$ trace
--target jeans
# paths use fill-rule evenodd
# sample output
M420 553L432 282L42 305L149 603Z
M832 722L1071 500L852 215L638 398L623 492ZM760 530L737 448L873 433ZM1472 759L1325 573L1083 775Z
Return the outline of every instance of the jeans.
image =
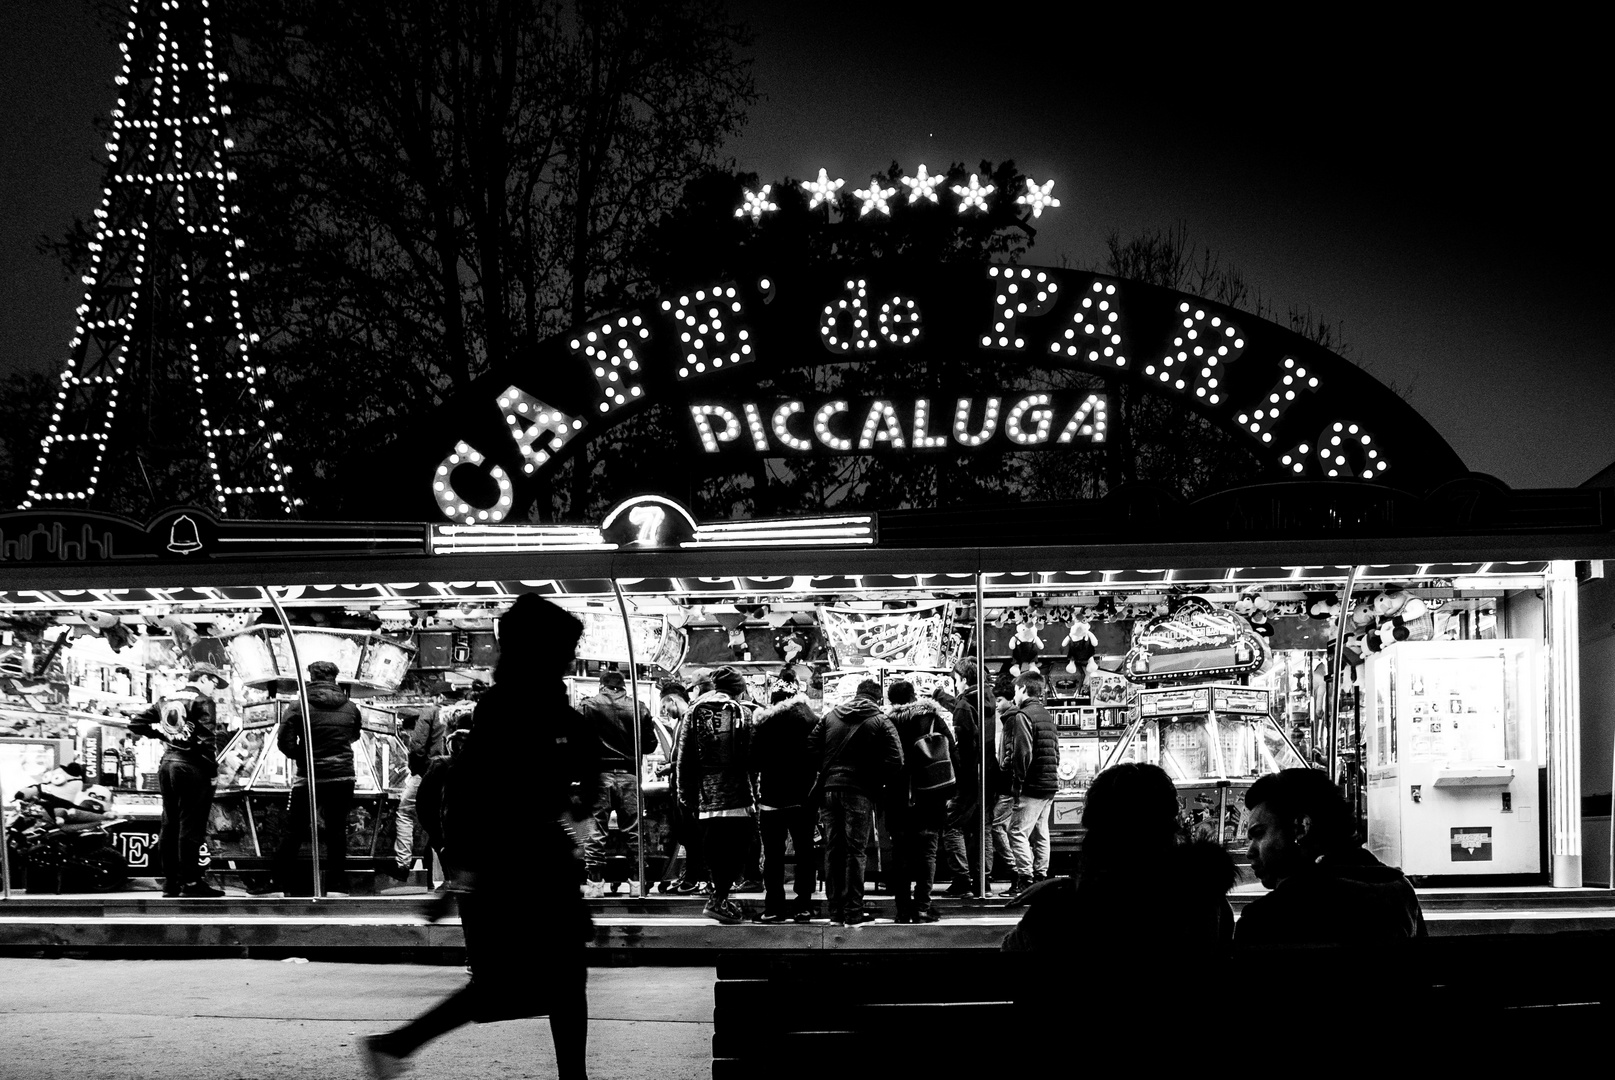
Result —
M889 817L892 824L894 864L889 879L899 913L920 911L929 907L935 874L940 829L929 823L911 818L899 821Z
M981 839L980 802L975 796L956 801L949 815L949 824L942 838L946 871L953 881L976 882L981 858Z
M663 871L664 880L673 881L671 874L678 847L682 847L684 852L683 863L678 881L682 883L693 883L707 879L701 823L693 811L688 811L676 797L671 801L669 813L668 861Z
M322 885L326 891L347 891L346 855L347 851L347 823L353 800L355 780L351 779L316 781L315 797L327 854ZM275 854L275 875L278 887L289 894L295 894L299 848L310 839L309 791L307 783L293 788L289 797L286 826Z
M735 884L755 833L753 818L749 815L743 816L705 818L700 820L704 852L711 877L714 901L726 900Z
M866 849L873 823L874 807L870 797L851 790L834 789L825 792L827 873L826 888L830 916L834 918L862 910L865 872L867 856Z
M423 777L412 773L405 779L395 817L395 861L402 866L411 867L414 856L414 839L418 818L416 807L418 793Z
M1015 803L1015 797L1001 794L994 799L989 825L995 863L1000 862L1013 873L1015 865L1010 834L1010 829Z
M615 809L619 828L626 837L632 877L637 876L637 860L638 850L636 825L639 817L638 798L634 773L618 770L603 773L601 803L595 813L595 827L592 837L585 846L585 862L589 878L596 880L603 879L605 860L606 833L610 813Z
M763 879L765 887L765 913L786 914L784 879L785 843L788 834L794 849L795 864L794 877L795 910L811 910L815 878L815 854L813 838L815 815L811 808L800 806L778 809L765 809L760 812L760 828L763 853Z
M1010 837L1016 875L1022 878L1030 878L1039 874L1047 874L1050 854L1048 827L1053 798L1024 795L1016 796L1010 827Z
M164 892L175 893L188 885L201 881L204 873L200 860L202 848L206 841L206 828L214 791L213 784L216 771L207 771L184 759L165 755L159 766L159 784L163 806L159 838L159 854L164 880Z

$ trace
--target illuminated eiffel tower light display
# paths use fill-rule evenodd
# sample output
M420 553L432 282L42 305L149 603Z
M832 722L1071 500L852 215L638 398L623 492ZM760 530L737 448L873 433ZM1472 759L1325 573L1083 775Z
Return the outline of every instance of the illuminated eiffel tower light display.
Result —
M207 0L135 0L130 9L108 151L107 179L92 230L84 293L57 397L22 508L68 505L142 517L170 505L192 504L222 516L265 518L295 513L271 409L251 348L258 337L244 327L242 304L248 281L242 241L234 232L230 185L236 178L224 162L233 142L223 134L229 108L219 100L228 75L215 65L213 31Z

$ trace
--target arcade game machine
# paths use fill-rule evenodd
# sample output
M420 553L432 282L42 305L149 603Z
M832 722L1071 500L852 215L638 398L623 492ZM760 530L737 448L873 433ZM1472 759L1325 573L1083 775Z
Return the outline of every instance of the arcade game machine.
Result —
M1461 641L1402 641L1366 658L1364 678L1368 768L1368 847L1378 858L1412 876L1425 877L1541 873L1542 867L1538 815L1538 772L1535 748L1541 744L1543 686L1535 640L1496 639Z
M1182 817L1196 838L1218 841L1237 857L1244 857L1247 840L1243 795L1259 776L1306 764L1273 712L1272 690L1241 684L1264 669L1270 656L1265 642L1242 616L1192 597L1171 614L1154 618L1137 628L1124 668L1134 685L1127 727L1101 767L1132 759L1159 765L1172 779L1179 792Z
M1087 678L1082 697L1051 697L1046 705L1057 726L1060 754L1057 770L1059 785L1050 814L1051 843L1056 851L1078 851L1081 845L1081 820L1087 788L1103 765L1116 750L1127 727L1133 689L1122 675L1102 671ZM1143 746L1132 746L1118 761L1143 760Z

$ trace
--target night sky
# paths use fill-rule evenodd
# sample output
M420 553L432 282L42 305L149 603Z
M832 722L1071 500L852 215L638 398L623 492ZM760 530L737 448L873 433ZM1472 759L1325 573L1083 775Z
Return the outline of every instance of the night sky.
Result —
M1052 178L1062 207L1045 213L1028 263L1086 268L1103 258L1105 238L1187 223L1192 238L1220 253L1281 314L1294 304L1343 325L1350 358L1403 389L1470 467L1518 487L1574 486L1615 460L1615 373L1607 318L1613 281L1607 167L1610 101L1592 26L1478 26L1479 8L1457 23L1358 20L1344 25L1284 14L1260 23L1226 21L1152 5L1141 16L1059 17L1070 5L914 5L790 5L756 2L730 5L754 27L760 102L728 152L766 181L814 176L821 166L857 187L895 158L905 169L1010 158L1038 181ZM33 245L99 203L100 147L90 119L110 107L117 52L82 0L5 0L0 22L0 369L59 367L79 293Z

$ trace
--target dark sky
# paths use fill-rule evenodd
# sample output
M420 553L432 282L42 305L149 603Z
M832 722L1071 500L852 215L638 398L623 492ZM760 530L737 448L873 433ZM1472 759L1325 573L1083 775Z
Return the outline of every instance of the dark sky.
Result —
M1343 324L1350 357L1401 388L1470 466L1519 487L1575 485L1615 460L1615 375L1609 326L1612 254L1605 164L1611 100L1591 25L1487 23L1475 8L1454 24L1348 12L1348 22L1277 13L1263 23L1181 15L1168 5L1123 5L1141 14L1062 17L1073 5L794 5L748 1L731 7L755 27L759 103L744 134L726 149L765 180L813 176L821 166L857 187L894 158L907 169L1009 157L1037 180L1052 178L1063 206L1044 213L1030 263L1087 266L1102 258L1105 238L1186 223L1193 237L1236 267L1279 312L1295 304ZM0 18L0 368L59 365L78 293L33 245L99 200L99 145L89 121L109 106L117 51L91 17L87 0L5 0Z

